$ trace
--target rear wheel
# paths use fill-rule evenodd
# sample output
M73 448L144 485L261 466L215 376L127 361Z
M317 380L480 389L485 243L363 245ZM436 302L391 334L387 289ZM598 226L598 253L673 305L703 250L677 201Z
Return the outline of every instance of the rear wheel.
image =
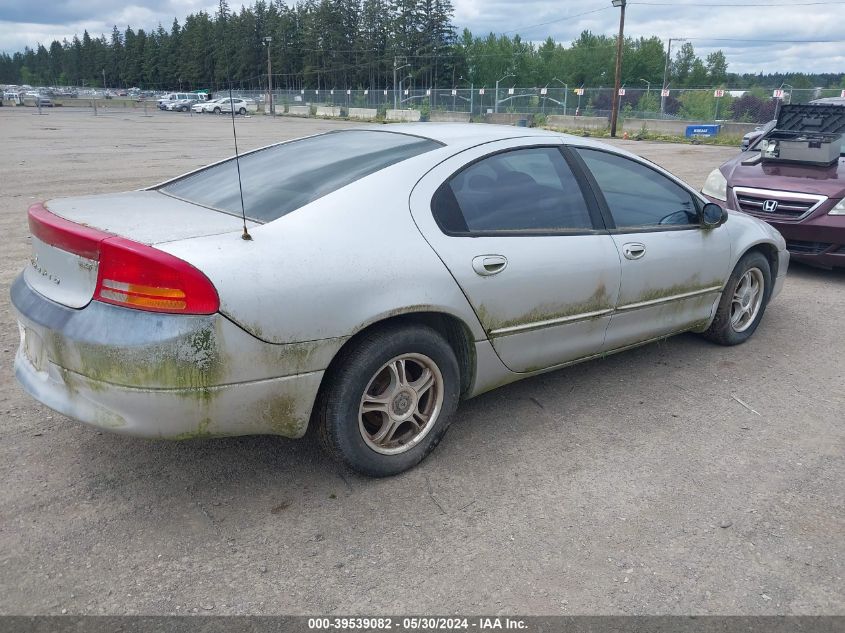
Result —
M242 115L245 115L247 111L246 108L242 107L241 107L238 112Z
M725 287L713 323L704 333L705 338L722 345L738 345L749 339L759 324L765 311L771 292L771 269L767 259L761 252L755 251L747 254L739 261Z
M218 115L221 113L221 109L220 107L216 107L213 109L213 113Z
M445 433L458 402L460 381L458 364L450 345L434 330L424 326L392 326L364 335L345 349L326 378L326 385L319 398L315 413L321 443L330 455L362 474L378 477L395 475L416 465L435 448Z

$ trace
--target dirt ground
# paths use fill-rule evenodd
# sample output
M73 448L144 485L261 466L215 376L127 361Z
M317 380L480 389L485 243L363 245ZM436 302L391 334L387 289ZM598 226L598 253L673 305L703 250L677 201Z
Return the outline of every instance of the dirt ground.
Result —
M169 443L104 434L53 413L28 397L14 380L12 366L19 339L7 289L28 258L26 207L34 201L65 195L124 190L147 185L232 154L228 119L181 114L56 110L39 117L30 109L1 108L0 113L0 420L0 613L7 614L305 614L491 614L845 614L842 586L845 545L845 388L845 274L792 265L783 294L770 306L753 340L738 348L721 348L690 335L510 385L463 404L446 439L419 468L390 480L364 480L328 462L311 442L260 437ZM700 186L709 171L735 152L734 148L619 142ZM349 123L254 117L237 122L242 149Z

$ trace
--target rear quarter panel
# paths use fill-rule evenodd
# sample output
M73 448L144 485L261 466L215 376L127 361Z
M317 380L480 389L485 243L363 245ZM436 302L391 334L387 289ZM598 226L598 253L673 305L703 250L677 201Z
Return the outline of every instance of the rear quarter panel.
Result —
M423 238L412 219L408 202L409 193L421 174L448 153L446 148L404 161L354 183L270 223L250 230L254 240L245 242L238 233L213 236L162 244L158 247L195 265L211 279L220 294L221 312L258 338L273 343L289 343L350 336L368 325L393 315L410 312L433 311L454 315L466 324L475 340L484 339L484 333L469 304L443 263Z

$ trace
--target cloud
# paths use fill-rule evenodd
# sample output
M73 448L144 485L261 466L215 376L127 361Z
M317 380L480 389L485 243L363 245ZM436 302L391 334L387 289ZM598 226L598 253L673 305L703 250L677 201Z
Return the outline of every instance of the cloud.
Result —
M725 50L731 72L772 72L776 71L841 72L845 69L845 43L793 44L785 40L836 40L845 38L840 26L845 22L845 5L828 5L768 7L717 7L681 2L665 6L638 5L635 0L629 0L626 18L626 34L633 37L658 35L661 39L690 37L700 57L718 49ZM29 0L0 0L0 50L12 52L41 43L47 45L53 40L70 39L86 30L93 36L110 33L113 26L153 29L161 22L167 29L175 17L182 21L187 14L201 10L214 12L217 0L148 0L141 2L114 0L54 0L40 3ZM499 33L519 33L524 40L541 41L550 35L558 42L570 43L585 29L601 34L613 35L617 32L619 10L610 6L610 0L589 0L562 2L551 0L454 0L455 22L459 29L468 28L476 34ZM243 3L229 0L230 7L238 7ZM727 0L706 0L725 4ZM743 2L760 2L764 0L739 0ZM776 40L772 42L756 42L752 40Z
M725 50L731 72L772 72L776 71L841 72L845 69L845 42L821 44L792 44L786 40L845 40L841 27L845 20L845 5L828 5L765 7L712 7L705 4L728 4L723 0L708 0L695 4L678 2L664 6L637 5L635 0L630 0L626 13L626 35L636 37L657 35L665 41L669 38L689 38L702 58L717 49ZM497 32L519 33L524 40L541 41L550 35L557 41L569 43L585 29L613 36L618 30L619 10L612 7L609 0L564 3L536 0L517 2L510 0L455 0L456 22L461 26L467 25L476 35ZM764 0L740 0L737 4L747 1L758 3ZM752 40L776 40L772 42L756 42ZM588 11L596 11L587 15L579 15Z

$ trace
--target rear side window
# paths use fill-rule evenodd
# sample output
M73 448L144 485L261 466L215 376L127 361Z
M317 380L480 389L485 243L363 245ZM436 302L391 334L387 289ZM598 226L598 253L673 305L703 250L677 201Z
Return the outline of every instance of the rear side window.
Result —
M542 147L514 150L493 155L472 164L455 175L438 189L432 201L433 212L440 227L447 233L475 233L513 231L542 231L591 230L593 226L589 211L580 187L559 149Z
M240 165L245 210L248 218L262 222L272 221L351 183L396 163L440 147L435 141L398 133L362 130L349 130L329 133L273 146L241 156ZM241 215L237 168L234 158L162 186L158 191L207 207L236 215Z

